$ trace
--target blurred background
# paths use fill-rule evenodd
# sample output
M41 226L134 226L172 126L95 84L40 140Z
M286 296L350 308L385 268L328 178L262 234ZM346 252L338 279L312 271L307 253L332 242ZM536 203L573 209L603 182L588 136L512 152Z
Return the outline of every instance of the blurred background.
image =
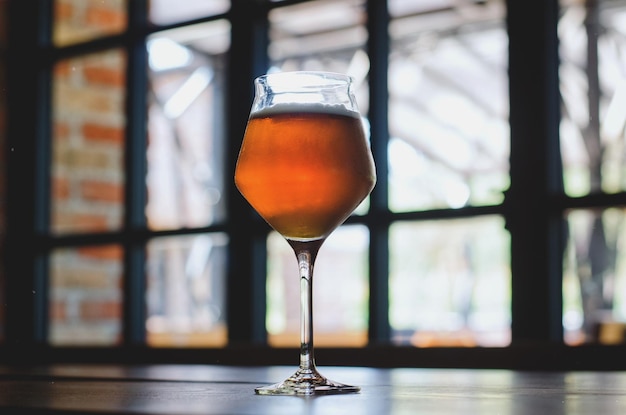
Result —
M324 70L347 73L355 77L357 101L367 126L379 173L377 188L348 221L327 239L318 258L314 285L316 346L361 348L376 343L415 347L508 347L515 339L515 320L533 324L532 316L511 312L516 294L514 280L528 281L527 308L550 309L561 325L553 331L566 346L623 343L626 318L626 147L626 1L614 0L561 0L552 27L559 40L553 57L556 83L540 75L541 85L511 85L510 71L525 71L525 62L511 68L507 8L504 0L336 0L282 1L176 0L126 1L42 0L35 15L49 25L25 24L40 31L31 43L11 35L19 7L0 0L0 226L3 235L20 235L35 243L22 258L38 265L21 269L12 240L3 237L0 260L16 259L2 270L1 303L11 302L18 278L41 288L21 307L33 309L31 339L54 347L77 346L113 347L133 343L159 348L220 348L243 342L290 348L299 346L299 287L295 257L286 242L262 223L238 197L231 175L251 100L253 77L271 71ZM522 228L549 227L543 217L511 213L525 208L523 197L508 198L516 178L544 174L542 162L557 169L556 185L534 210L559 224L557 249L527 253L527 258L550 256L550 287L558 287L547 300L545 287L532 288L540 280L512 269L512 240ZM519 135L510 121L511 92L540 88L556 90L557 134L549 137L559 150L546 155L511 151L536 138ZM10 161L21 150L12 136L22 131L35 150L28 165ZM12 341L16 318L0 306L0 341ZM24 130L15 108L30 108L42 122ZM31 194L33 211L12 207L11 194ZM35 56L35 68L21 73L13 59L21 53ZM527 167L522 172L510 170L514 156ZM525 220L510 227L511 215ZM31 86L22 97L17 88Z

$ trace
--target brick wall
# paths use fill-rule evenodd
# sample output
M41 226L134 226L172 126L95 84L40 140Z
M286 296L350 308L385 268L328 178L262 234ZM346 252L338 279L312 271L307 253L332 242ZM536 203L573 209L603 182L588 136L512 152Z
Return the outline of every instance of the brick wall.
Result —
M104 345L117 344L121 339L122 295L121 288L123 251L118 245L92 247L80 247L76 249L62 249L54 252L50 262L51 266L50 279L51 286L50 301L50 343L57 345Z
M113 50L60 62L54 67L53 86L53 124L52 209L51 227L54 233L94 232L119 230L122 225L124 184L123 169L124 127L124 82L125 60L121 51Z
M53 68L52 97L52 120L51 223L51 231L55 234L116 231L122 227L124 184L124 144L125 56L122 50L106 50L57 62ZM57 345L109 345L119 343L121 336L122 292L122 249L118 246L95 246L60 249L52 252L50 263L50 343ZM63 45L121 31L126 25L125 0L90 1L78 0L56 0L53 38L56 45Z
M63 45L79 42L122 31L126 26L126 0L108 0L96 1L74 0L55 0L55 26L53 34L54 44Z
M104 51L96 54L59 62L53 69L53 163L51 175L52 203L52 233L93 232L119 229L122 220L124 121L123 117L125 57L120 51ZM111 344L119 341L121 326L121 249L107 246L62 250L52 253L50 276L50 305L51 327L50 340L56 344ZM88 1L80 0L55 0L54 42L58 45L68 44L123 30L126 24L125 0ZM8 1L0 0L0 264L3 263L6 173L5 145L6 135L5 52L7 43L6 18ZM0 267L0 304L4 304L4 267ZM4 336L4 307L0 307L0 343Z
M126 56L122 49L100 51L56 62L52 68L52 130L50 134L52 142L52 164L50 174L51 204L51 234L58 235L119 231L123 225L124 205L125 89ZM49 302L50 328L49 341L54 345L112 345L120 342L123 292L123 251L119 245L86 247L82 246L54 250L50 256L50 283ZM55 21L52 40L58 47L122 31L126 24L126 0L87 1L83 0L55 0ZM204 328L197 343L204 345L216 338L223 344L226 338L224 326L217 326L218 336ZM149 334L149 343L153 345L169 345L172 341L169 331ZM0 170L0 213L4 210L2 175ZM181 253L187 252L186 243L182 240L175 243ZM3 139L2 128L2 97L0 94L0 143ZM181 271L172 271L172 279L180 277ZM189 344L195 341L186 336L182 344ZM2 332L2 311L0 307L0 337ZM2 69L0 65L0 91L2 91ZM0 152L0 169L4 166ZM0 32L5 27L0 19ZM0 284L0 304L3 289ZM5 5L5 0L0 0L0 6ZM163 256L173 255L167 251Z

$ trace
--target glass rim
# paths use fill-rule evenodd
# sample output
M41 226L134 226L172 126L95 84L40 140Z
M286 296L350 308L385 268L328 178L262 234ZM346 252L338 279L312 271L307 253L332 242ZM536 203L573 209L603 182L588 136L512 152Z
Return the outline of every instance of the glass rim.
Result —
M290 78L294 79L301 79L310 78L311 80L316 79L316 82L312 82L308 85L300 84L296 84L300 87L306 86L317 87L331 87L334 85L350 85L354 83L354 77L344 73L329 71L316 71L304 70L302 71L284 71L267 73L259 76L254 79L254 84L265 84L267 85L278 84L277 79L286 79Z

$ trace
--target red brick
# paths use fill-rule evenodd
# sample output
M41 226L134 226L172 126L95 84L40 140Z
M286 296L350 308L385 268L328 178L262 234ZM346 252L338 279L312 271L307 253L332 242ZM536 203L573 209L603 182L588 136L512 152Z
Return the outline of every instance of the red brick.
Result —
M94 259L114 261L121 261L123 255L123 251L121 247L117 245L108 245L104 246L87 246L78 248L78 252L79 252L81 256L90 258Z
M107 29L107 32L111 32L120 31L124 29L126 25L126 16L123 11L102 7L94 6L87 9L85 20L86 25L93 25Z
M96 232L109 230L110 227L106 216L98 214L67 214L63 212L56 212L53 221L55 229L58 229L64 232L69 231L77 231L75 230L83 231L87 230Z
M122 128L103 125L92 123L85 123L82 127L82 131L83 137L87 140L101 141L118 143L122 143L124 139L124 131Z
M120 68L111 68L90 66L83 69L83 73L87 82L91 84L115 87L124 87L125 77L123 70Z
M61 79L68 78L72 71L73 65L72 61L65 60L57 63L53 68L53 74L54 78L57 82Z
M68 123L56 121L53 126L54 132L54 140L64 140L68 139L70 130Z
M53 301L50 305L50 317L52 321L62 321L67 319L67 311L65 302Z
M84 199L94 201L122 203L123 201L123 187L121 184L94 180L85 180L81 182L81 194Z
M80 315L82 319L87 320L118 319L121 317L121 304L117 301L83 301L80 306Z
M69 198L69 181L64 178L55 177L52 181L52 191L53 199L57 200L60 199L65 199Z
M74 13L74 8L72 4L62 1L58 0L54 2L54 17L56 22L66 21L71 19Z

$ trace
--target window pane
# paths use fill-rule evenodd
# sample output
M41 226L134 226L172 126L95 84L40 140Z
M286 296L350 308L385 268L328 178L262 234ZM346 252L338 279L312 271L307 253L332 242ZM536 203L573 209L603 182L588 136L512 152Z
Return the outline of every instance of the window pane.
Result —
M226 72L226 54L229 47L229 26L224 20L160 33L148 40L150 70L148 166L147 184L148 188L148 203L146 211L149 227L153 229L174 229L184 227L203 227L224 219L225 214L224 187L224 88Z
M116 245L85 247L60 249L52 253L50 263L50 327L49 340L51 344L59 346L75 346L79 345L96 346L118 345L121 340L122 320L122 293L123 251L121 247Z
M122 32L127 26L127 0L88 1L82 0L54 0L54 6L53 41L56 46L64 46Z
M119 50L112 50L62 61L54 66L52 93L52 117L53 127L52 138L51 209L51 231L55 234L106 231L113 231L121 228L123 218L125 121L125 55Z
M615 343L624 343L626 332L626 208L610 208L602 211L586 210L576 210L569 212L566 216L569 232L569 237L564 259L563 290L563 320L566 344L574 345L586 342Z
M369 292L367 255L368 251L369 235L367 228L360 225L339 226L324 243L316 260L313 283L314 298L313 303L315 342L316 346L363 346L367 344L368 305ZM300 320L300 285L297 262L294 252L285 240L277 232L272 232L267 240L268 246L267 311L266 322L269 345L277 347L287 346L294 347L299 346Z
M147 307L148 313L146 325L148 345L158 347L225 346L227 339L225 312L225 273L227 236L223 234L203 234L187 236L164 237L152 240L147 247Z
M414 222L398 222L390 227L390 321L393 333L393 341L398 344L411 344L417 346L506 346L510 341L510 272L509 257L510 243L509 236L504 227L504 220L497 215L467 219Z
M268 52L272 67L269 71L322 70L349 74L355 78L355 93L360 112L367 115L368 107L368 89L366 79L369 69L369 60L364 51L367 34L364 24L365 20L363 0L321 0L273 9L269 14L270 32L270 43Z
M614 193L626 190L626 147L625 143L626 105L626 45L626 3L622 1L604 0L582 2L567 0L561 0L562 11L559 23L560 49L560 90L562 98L562 118L560 132L562 157L564 166L564 180L566 192L573 197L596 192Z
M396 0L389 3L392 20L390 28L391 46L389 74L389 126L391 139L389 145L389 191L390 209L395 212L439 208L457 208L469 205L485 205L502 203L502 193L509 185L508 171L509 145L507 55L508 45L503 1L475 2L450 2L450 7L441 7L440 2L425 2L421 0Z
M151 0L149 3L150 10L149 11L150 20L157 24L166 24L213 15L226 12L230 6L230 0L177 0L174 6L171 0Z

